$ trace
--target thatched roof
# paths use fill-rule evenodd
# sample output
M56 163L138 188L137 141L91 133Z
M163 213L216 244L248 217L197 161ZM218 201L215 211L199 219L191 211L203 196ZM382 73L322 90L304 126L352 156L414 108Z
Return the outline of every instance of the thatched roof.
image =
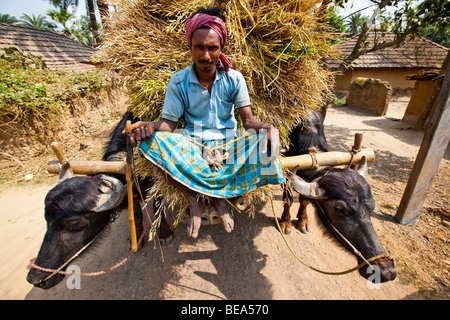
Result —
M418 37L413 40L408 39L399 47L390 47L377 51L364 54L350 64L349 69L376 68L422 68L439 69L444 61L449 49L442 46L427 39ZM375 41L379 44L394 40L395 33L388 33L383 36L380 34L370 33L366 41L368 48L372 47ZM348 56L352 51L355 45L359 35L355 35L339 44L337 47L342 53L343 57ZM332 59L325 59L330 69L337 69L339 65L339 61Z
M43 60L50 69L59 69L75 71L84 71L94 68L92 61L92 57L95 53L94 49L58 33L34 28L9 24L4 23L0 23L0 49L8 47L15 47L24 52L33 54L33 55L42 57Z

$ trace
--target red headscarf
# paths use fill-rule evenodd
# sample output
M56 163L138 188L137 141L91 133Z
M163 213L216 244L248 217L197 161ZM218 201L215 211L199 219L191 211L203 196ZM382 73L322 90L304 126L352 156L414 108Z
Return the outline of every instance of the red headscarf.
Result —
M199 28L203 26L207 26L213 30L219 35L221 48L222 50L227 40L227 32L225 24L223 20L219 17L201 13L196 14L186 22L186 37L189 47L191 47L191 38L193 33ZM219 62L217 65L217 69L221 70L228 71L232 65L228 59L221 53Z

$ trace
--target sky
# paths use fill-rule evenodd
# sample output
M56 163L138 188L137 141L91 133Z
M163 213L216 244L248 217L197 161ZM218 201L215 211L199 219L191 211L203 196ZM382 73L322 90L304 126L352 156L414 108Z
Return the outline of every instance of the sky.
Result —
M14 16L19 19L23 14L27 14L31 16L33 14L36 16L40 15L45 15L48 10L55 8L46 0L0 0L0 13L7 14ZM348 2L353 5L345 12L351 13L367 6L371 4L369 0L352 0ZM367 15L373 11L369 9L362 13ZM84 11L84 6L81 1L80 10Z
M46 15L46 12L50 9L56 9L46 0L0 0L0 13L4 14L8 14L14 16L18 19L24 14L32 15L33 13L35 16L42 15ZM85 10L83 4L81 4L80 9ZM82 13L85 14L85 12Z
M37 16L40 14L44 16L49 9L54 9L54 7L50 4L48 0L0 0L0 13L7 14L14 16L19 19L23 14L27 14L31 16L33 14ZM345 10L340 10L339 12L342 16L347 15L373 4L370 0L349 0L346 6ZM374 9L372 7L361 12L364 15L371 15ZM86 15L83 1L80 2L79 11L84 15Z

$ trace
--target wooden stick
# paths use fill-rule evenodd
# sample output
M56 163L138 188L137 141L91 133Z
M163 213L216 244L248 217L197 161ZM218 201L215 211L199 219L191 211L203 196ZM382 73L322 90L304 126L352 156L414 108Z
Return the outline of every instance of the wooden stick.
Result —
M315 157L318 166L333 166L348 165L352 157L352 152L321 152L323 153L308 154L302 155L283 158L280 158L280 165L285 168L291 170L298 165L300 170L314 169L315 161L313 158ZM354 155L353 160L353 164L359 164L363 156L366 156L368 163L375 161L375 155L373 150L368 149L364 149Z
M90 175L100 173L108 173L126 175L126 164L122 162L118 161L89 161L75 160L71 160L70 164L75 174ZM53 160L47 163L47 170L49 173L58 174L60 173L60 165L59 160Z
M421 212L428 193L450 140L450 131L448 127L450 120L450 69L448 66L447 71L431 114L429 123L425 131L424 136L413 167L395 217L399 221L404 224L414 225ZM446 60L450 59L450 53L448 53Z
M57 142L53 142L51 145L51 147L56 155L58 159L60 164L64 163L67 160L65 156L59 143Z
M133 152L132 148L129 141L129 137L127 137L127 155L126 174L126 178L128 193L128 207L129 215L128 217L130 225L131 239L131 247L134 253L137 251L137 241L135 221L134 212L133 194L132 185L132 173L131 168ZM128 120L126 124L126 130L127 132L131 131L131 121Z
M352 152L354 152L354 150L359 151L361 149L362 143L363 134L359 133L355 133L354 142L354 144L352 148ZM352 162L351 169L355 169L356 167L357 166L353 163Z

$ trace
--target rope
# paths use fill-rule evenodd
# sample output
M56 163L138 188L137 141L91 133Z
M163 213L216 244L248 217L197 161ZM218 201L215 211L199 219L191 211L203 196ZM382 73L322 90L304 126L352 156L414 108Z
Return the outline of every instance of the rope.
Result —
M62 266L57 269L51 269L38 266L33 262L37 259L35 258L30 261L30 267L44 272L52 273L41 281L46 281L55 275L60 274L65 276L74 274L67 272L61 271L62 269L82 253L89 245L93 243L97 236L81 249L66 262ZM125 264L131 257L134 253L132 249L128 255L128 256L108 269L96 272L84 273L80 274L80 276L91 277L105 274ZM138 247L141 243L148 227L150 223L148 219L146 225L138 241L137 245Z
M350 273L359 269L365 265L370 265L370 262L382 258L391 258L389 254L385 253L385 254L378 255L368 259L363 258L364 261L355 267L342 271L338 272L334 272L324 271L314 267L308 264L298 257L289 244L280 227L277 216L275 210L271 189L269 184L269 196L274 217L279 231L282 237L288 248L294 257L301 263L312 270L318 272L322 274L331 275L342 275ZM348 242L354 251L358 252L348 241L345 237L344 240ZM344 236L339 233L342 237Z
M60 274L65 276L74 274L62 271L61 270L63 269L72 261L77 257L93 243L99 235L98 233L92 240L83 247L63 264L57 269L51 269L38 266L34 263L36 258L30 260L30 267L44 272L52 273L41 281L46 281L55 275ZM125 264L131 257L135 253L131 249L129 255L108 269L96 272L86 273L82 273L81 276L90 277L101 275L105 274L112 271ZM150 224L151 220L149 215L147 211L147 222L139 239L137 243L137 247L139 247L148 228ZM127 154L126 152L127 163L131 163L133 172L134 170L133 146L130 153L127 146ZM138 187L139 193L142 201L145 202L139 186L139 183L137 179L134 179L134 181ZM132 131L126 131L128 139L131 137ZM134 172L132 174L132 178L135 178ZM128 141L127 145L129 145L129 140Z
M352 152L350 161L348 167L349 168L351 167L354 159L354 156L361 151L361 148L357 149L356 150L353 146L351 152Z
M403 222L399 220L394 216L377 209L374 209L373 212L375 215L385 220L395 222L399 224L406 225L410 224L414 222L419 218L420 214L418 215L414 218L408 221L404 222ZM376 213L377 210L381 214Z

